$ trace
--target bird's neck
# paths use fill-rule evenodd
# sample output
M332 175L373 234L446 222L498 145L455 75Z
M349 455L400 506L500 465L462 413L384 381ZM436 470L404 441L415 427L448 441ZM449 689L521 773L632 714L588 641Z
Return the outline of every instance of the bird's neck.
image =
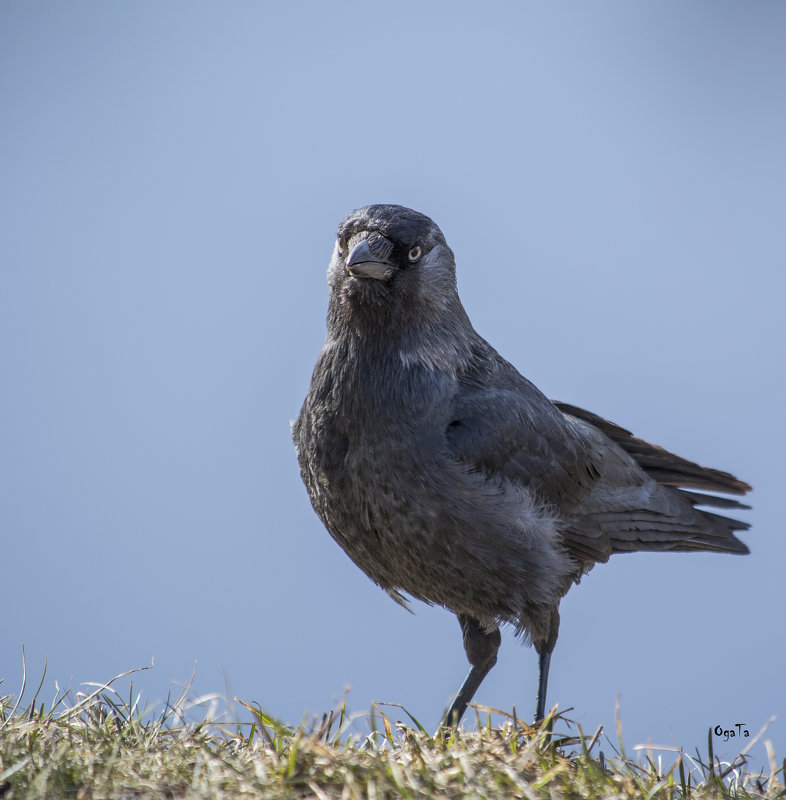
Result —
M442 313L419 316L408 314L405 322L391 313L372 309L355 309L349 315L346 308L329 314L327 342L340 344L346 355L361 368L373 366L376 371L383 367L387 371L420 367L430 371L463 372L472 356L475 333L462 306L459 302L456 307L446 308Z

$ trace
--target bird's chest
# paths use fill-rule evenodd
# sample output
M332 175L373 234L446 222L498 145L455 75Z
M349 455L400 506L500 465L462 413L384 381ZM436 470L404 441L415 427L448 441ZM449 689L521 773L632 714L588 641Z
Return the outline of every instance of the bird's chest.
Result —
M437 536L437 520L442 504L438 497L439 465L434 449L440 445L428 426L378 424L372 433L359 431L352 421L336 419L324 441L329 443L319 457L323 467L311 501L332 537L370 578L385 588L408 587L407 581L427 562Z
M315 420L314 439L316 462L320 465L321 479L336 501L344 505L347 500L357 503L393 503L396 498L406 497L411 500L413 484L445 446L444 428L440 418L422 396L410 397L392 390L386 397L376 397L373 402L340 402L327 413Z
M423 501L433 491L438 462L445 452L445 421L449 409L448 392L442 382L411 369L385 375L356 368L327 380L319 407L310 408L308 429L311 475L310 490L315 507L330 531L349 552L375 542L377 547L394 547L389 541L392 531L422 529L427 522L421 518L429 504Z

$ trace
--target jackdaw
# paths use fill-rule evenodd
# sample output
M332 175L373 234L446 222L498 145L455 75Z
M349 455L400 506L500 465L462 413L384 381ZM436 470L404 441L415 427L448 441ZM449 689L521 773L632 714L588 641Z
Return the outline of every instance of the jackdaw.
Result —
M502 624L509 624L539 652L539 668L535 720L544 719L549 661L558 636L560 599L583 574L613 554L638 551L710 551L743 554L749 549L733 534L749 525L696 507L747 508L735 500L702 491L743 494L751 487L726 472L705 468L648 443L623 428L578 407L550 401L474 330L457 294L454 256L438 226L429 217L398 205L373 205L352 212L340 223L327 277L330 291L326 341L314 369L309 392L292 430L300 467L314 509L338 544L374 582L403 604L406 595L448 608L458 616L471 669L444 717L445 723L457 724L486 674L496 662Z

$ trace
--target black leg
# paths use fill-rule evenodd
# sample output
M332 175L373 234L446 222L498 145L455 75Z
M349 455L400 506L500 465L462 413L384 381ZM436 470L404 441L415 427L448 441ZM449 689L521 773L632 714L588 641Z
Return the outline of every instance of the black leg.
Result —
M533 642L538 653L539 661L538 687L537 692L535 716L535 723L542 721L545 716L545 712L548 678L551 655L557 642L560 619L558 609L554 608L551 612L551 616L545 635Z
M443 725L457 726L476 692L486 675L497 661L495 657L482 667L472 666L468 674L445 715L443 719Z
M551 653L547 651L539 652L539 668L538 687L536 703L535 720L536 723L544 719L547 687Z
M471 667L467 676L451 704L443 719L443 725L457 726L460 721L475 693L485 677L497 661L497 652L501 643L499 628L487 633L474 618L458 614L463 634L465 651Z

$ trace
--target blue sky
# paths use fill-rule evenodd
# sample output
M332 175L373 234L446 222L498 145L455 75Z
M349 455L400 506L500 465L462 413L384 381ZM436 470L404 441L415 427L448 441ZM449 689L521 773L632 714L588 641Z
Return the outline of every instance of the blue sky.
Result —
M688 458L733 472L755 486L748 556L633 554L599 566L565 598L548 696L588 730L612 723L618 694L626 741L706 747L707 727L745 722L752 732L780 712L768 735L784 755L783 449L786 136L786 7L778 2L664 3L413 3L4 3L0 9L0 513L3 617L0 662L3 693L18 690L23 643L34 676L48 663L45 692L155 662L135 683L155 700L196 671L196 691L236 694L293 723L330 708L350 685L349 707L362 712L374 701L399 702L432 727L467 670L458 625L448 612L417 604L410 616L370 583L329 537L308 505L289 436L324 335L327 267L336 225L349 210L371 202L398 202L433 216L456 252L460 293L476 328L550 396L591 409ZM537 658L508 635L477 702L529 714L534 700Z

